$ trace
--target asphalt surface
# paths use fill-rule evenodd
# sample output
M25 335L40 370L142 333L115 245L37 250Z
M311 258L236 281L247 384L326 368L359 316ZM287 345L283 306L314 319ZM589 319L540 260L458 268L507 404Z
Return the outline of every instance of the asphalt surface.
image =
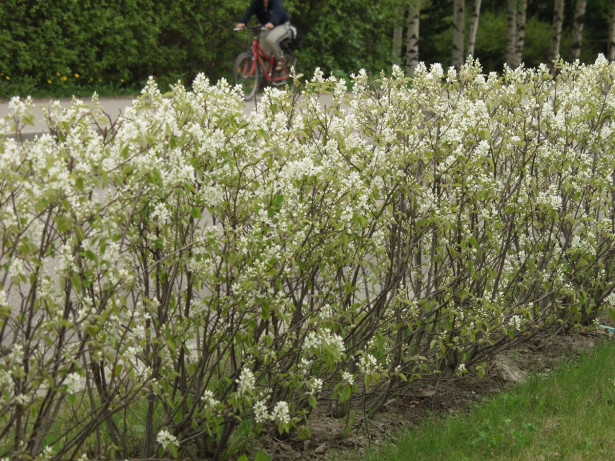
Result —
M34 124L25 126L22 131L23 138L30 138L48 131L46 123L43 114L43 108L50 106L52 102L57 101L64 107L69 107L73 104L71 99L42 99L36 100L33 112L34 118ZM104 111L115 121L119 116L127 107L131 105L134 98L100 98L100 102L104 108ZM4 100L0 102L0 118L3 118L10 113L8 100ZM85 98L79 99L86 103L89 101Z
M50 106L52 102L57 101L64 107L69 107L72 103L72 99L36 99L33 112L34 118L34 124L25 126L21 133L23 139L31 139L38 135L47 132L47 126L43 114L43 108ZM120 98L99 98L100 103L104 109L104 111L114 122L127 108L132 105L132 101L137 98L131 97L124 97ZM8 100L2 100L0 103L0 119L2 119L10 113ZM254 100L246 103L244 113L247 114L252 111L258 102L257 98ZM85 103L92 102L85 98L78 98Z

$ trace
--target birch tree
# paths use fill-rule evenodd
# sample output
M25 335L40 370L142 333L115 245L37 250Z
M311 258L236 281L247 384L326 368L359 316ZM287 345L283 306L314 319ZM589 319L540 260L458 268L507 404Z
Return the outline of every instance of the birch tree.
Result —
M523 53L525 38L526 13L527 11L527 0L517 0L516 23L515 43L514 58L514 67L518 67L522 63L523 59Z
M419 60L419 36L420 22L421 0L411 0L408 17L408 25L406 41L406 74L411 75L418 64Z
M396 8L396 14L394 26L393 30L392 57L392 62L395 64L401 64L402 48L403 42L404 20L406 10L404 5L400 3Z
M454 0L453 9L453 44L451 57L452 65L458 68L462 66L463 62L465 25L465 0Z
M587 0L577 0L576 5L574 18L572 31L571 48L571 58L575 60L580 58L582 41L586 10Z
M609 25L608 43L607 54L607 58L612 61L615 60L615 0L611 0L611 9Z
M468 40L468 47L467 54L473 56L474 56L474 52L477 33L479 21L481 5L481 0L474 0L471 18L469 35Z
M517 0L507 0L507 29L505 51L505 62L511 67L517 67L514 65L515 59L516 35L517 31L517 9L516 4Z
M554 7L554 11L552 27L552 34L550 50L549 55L549 64L553 70L553 63L558 56L560 52L560 48L562 31L563 22L564 4L564 0L555 0Z

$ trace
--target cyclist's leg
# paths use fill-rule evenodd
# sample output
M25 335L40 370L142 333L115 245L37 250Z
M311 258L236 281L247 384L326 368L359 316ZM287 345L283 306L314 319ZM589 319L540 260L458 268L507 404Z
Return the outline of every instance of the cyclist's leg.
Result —
M261 47L265 52L268 56L272 56L274 49L271 48L267 39L268 35L270 34L273 29L271 30L266 29L262 29L260 33L259 42Z
M279 43L290 36L290 22L288 22L275 27L269 31L267 35L264 38L264 42L266 47L267 48L263 47L267 53L271 56L272 55L277 59L281 58L283 54Z

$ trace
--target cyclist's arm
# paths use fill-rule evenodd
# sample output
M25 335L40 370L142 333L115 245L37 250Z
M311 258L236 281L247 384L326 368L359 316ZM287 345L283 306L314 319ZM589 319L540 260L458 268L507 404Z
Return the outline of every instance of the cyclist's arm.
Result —
M270 0L271 7L270 16L270 22L274 27L285 23L290 20L289 16L282 3L281 0Z
M245 27L245 23L237 23L234 29L235 30L243 30Z
M248 22L252 15L256 13L256 8L255 1L252 1L241 18L238 24L243 24L245 28L245 24Z

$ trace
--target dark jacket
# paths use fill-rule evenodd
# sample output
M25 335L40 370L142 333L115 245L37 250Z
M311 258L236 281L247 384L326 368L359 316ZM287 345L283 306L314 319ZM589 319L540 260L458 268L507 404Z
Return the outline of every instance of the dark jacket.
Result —
M269 0L267 8L265 10L264 0L252 0L250 5L242 17L240 23L246 24L252 15L256 15L260 23L264 25L270 21L275 27L290 21L289 15L284 8L282 0Z

